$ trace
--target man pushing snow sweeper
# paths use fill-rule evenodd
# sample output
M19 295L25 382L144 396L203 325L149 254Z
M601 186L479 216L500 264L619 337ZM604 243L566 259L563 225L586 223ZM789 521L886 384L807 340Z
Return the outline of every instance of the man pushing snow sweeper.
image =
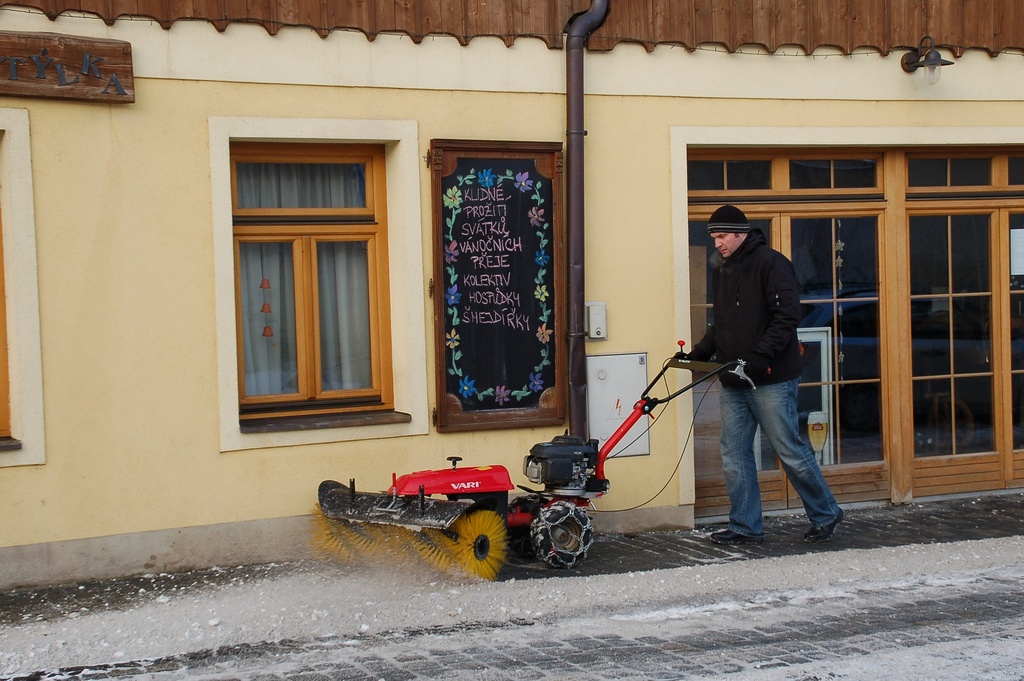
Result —
M642 416L705 381L721 377L722 438L721 450L731 506L729 528L711 534L711 540L722 545L763 542L760 495L752 444L758 425L775 449L813 524L803 538L809 542L828 541L843 516L809 447L798 437L796 395L800 375L799 346L796 330L800 308L796 279L789 259L768 247L763 233L752 229L743 212L732 206L723 206L713 213L708 228L720 258L713 275L714 323L691 353L680 351L670 358L640 396L629 416L599 449L597 441L564 435L533 446L524 460L523 474L535 488L519 487L525 494L509 498L516 486L504 466L458 467L461 457L448 457L452 467L393 476L390 489L379 493L357 491L354 479L347 485L331 480L320 483L317 513L319 544L328 554L350 560L407 553L429 561L441 569L456 567L486 579L495 579L505 561L507 547L556 568L572 568L585 558L594 538L588 509L592 500L609 491L604 465L623 437ZM670 367L702 372L700 378L661 399L648 394Z

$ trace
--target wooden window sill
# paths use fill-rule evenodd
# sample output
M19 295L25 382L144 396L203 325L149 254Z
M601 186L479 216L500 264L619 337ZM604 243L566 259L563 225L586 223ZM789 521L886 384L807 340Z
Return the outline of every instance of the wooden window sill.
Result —
M384 425L411 422L412 418L410 414L394 411L385 411L381 412L372 412L278 417L254 420L240 421L241 433L267 433L349 427Z

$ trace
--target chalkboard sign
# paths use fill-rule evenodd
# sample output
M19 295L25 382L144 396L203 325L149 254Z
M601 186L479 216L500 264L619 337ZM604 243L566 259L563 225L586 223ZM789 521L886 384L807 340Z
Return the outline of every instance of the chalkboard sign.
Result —
M564 245L561 215L561 145L548 143L489 143L435 139L431 146L435 254L433 285L437 379L436 427L441 431L547 425L565 421L565 340L562 321L564 301L562 264Z

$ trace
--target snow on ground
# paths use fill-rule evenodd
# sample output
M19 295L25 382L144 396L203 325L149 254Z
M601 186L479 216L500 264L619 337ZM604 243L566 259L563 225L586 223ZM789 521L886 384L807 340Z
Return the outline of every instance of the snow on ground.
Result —
M38 615L0 628L0 675L14 675L62 667L105 664L175 655L228 645L335 636L357 639L386 632L430 630L525 620L550 623L585 618L631 622L657 622L731 610L741 611L775 603L787 606L854 599L864 593L890 591L894 598L912 599L915 588L929 586L966 586L992 572L1024 578L1020 558L1024 553L1024 536L977 541L818 553L625 574L486 582L412 566L390 565L358 568L311 562L297 569L271 570L221 584L147 591L144 587L128 602L104 606L102 602L59 614Z

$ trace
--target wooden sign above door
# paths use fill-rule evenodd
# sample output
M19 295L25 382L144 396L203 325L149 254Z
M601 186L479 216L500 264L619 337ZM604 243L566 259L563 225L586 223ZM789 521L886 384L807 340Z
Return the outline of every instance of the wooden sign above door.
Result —
M66 99L110 103L133 103L135 99L131 44L125 41L87 38L51 33L17 33L0 31L0 96L12 96Z

